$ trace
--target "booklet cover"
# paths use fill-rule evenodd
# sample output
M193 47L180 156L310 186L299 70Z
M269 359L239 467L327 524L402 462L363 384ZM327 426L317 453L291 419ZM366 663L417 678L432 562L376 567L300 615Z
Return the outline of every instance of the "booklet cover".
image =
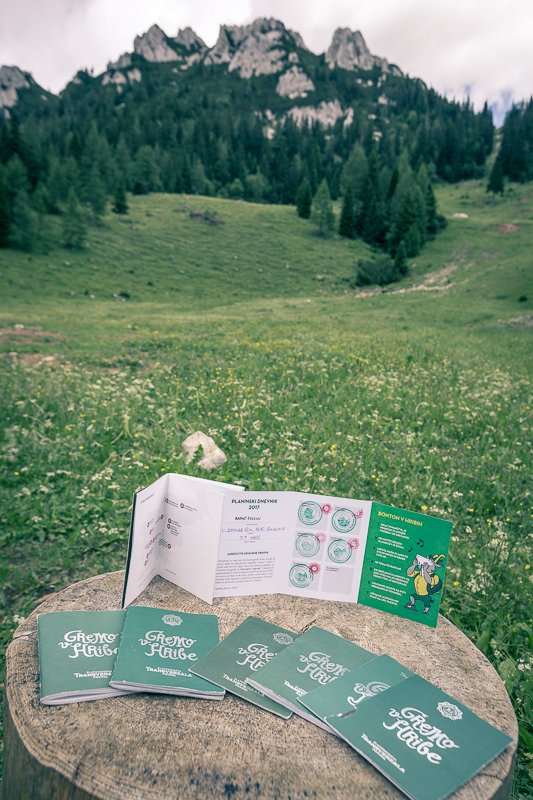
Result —
M307 711L299 701L305 695L320 686L328 685L355 668L375 658L373 653L339 636L317 626L313 626L266 665L253 677L246 678L246 682L258 691L327 731L332 733L332 728L325 722Z
M41 703L48 705L55 705L80 702L123 695L124 691L110 687L109 682L114 664L125 614L123 610L106 611L69 611L42 613L37 617L41 694Z
M203 658L191 667L191 671L234 694L287 720L293 713L284 706L261 694L249 684L245 682L247 677L254 676L279 653L298 638L296 634L264 620L250 616L227 636Z
M441 800L462 785L508 746L513 740L477 716L467 707L420 677L415 675L361 703L356 712L345 717L328 717L328 721L342 737L412 800Z
M134 496L123 605L129 605L157 574L210 603L217 597L282 593L320 599L356 602L436 627L452 526L450 522L365 500L292 492L247 492L240 487L168 473Z
M218 619L216 615L193 614L149 607L134 606L127 610L118 651L110 685L121 690L164 693L209 699L223 699L224 690L193 674L189 669L219 642Z
M386 690L415 674L388 655L382 655L376 657L359 667L342 676L335 681L315 689L298 700L314 714L335 728L335 717L346 717L356 712L362 702L378 693Z

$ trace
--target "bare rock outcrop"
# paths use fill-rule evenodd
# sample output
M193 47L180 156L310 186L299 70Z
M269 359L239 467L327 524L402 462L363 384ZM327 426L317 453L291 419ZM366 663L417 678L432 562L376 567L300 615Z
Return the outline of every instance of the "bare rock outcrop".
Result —
M371 54L360 31L353 32L348 28L338 28L335 32L331 43L325 55L326 61L331 68L338 67L348 70L360 69L369 70L377 67L386 72L392 72L396 74L402 74L398 68L388 64L387 60Z
M299 97L305 98L308 92L316 90L314 84L301 68L301 67L294 64L288 70L281 75L276 86L276 92L281 96L286 96L292 99Z
M178 30L178 34L174 39L175 43L189 51L200 51L204 52L208 49L205 43L192 29L191 27L187 27L182 30Z
M16 66L2 66L0 69L0 108L9 108L14 106L18 100L18 89L30 87L30 80L33 80L29 73L25 73Z
M107 67L108 71L128 68L131 64L131 53L125 53L120 56L116 62L108 62Z
M278 20L261 18L246 26L221 26L219 37L216 44L205 56L205 64L228 64L228 71L238 70L241 77L248 78L254 75L274 74L283 70L287 64L290 51L297 46L301 47L304 43L300 36L297 43L293 34Z
M179 59L177 52L169 45L167 36L158 25L153 25L144 35L136 37L134 43L134 52L144 57L147 61L160 63L165 62L174 61Z
M330 127L334 125L339 118L343 117L346 113L342 108L339 99L328 102L323 101L316 107L311 106L299 107L294 107L289 110L288 114L300 127L306 120L310 125L314 122L318 122L324 127Z

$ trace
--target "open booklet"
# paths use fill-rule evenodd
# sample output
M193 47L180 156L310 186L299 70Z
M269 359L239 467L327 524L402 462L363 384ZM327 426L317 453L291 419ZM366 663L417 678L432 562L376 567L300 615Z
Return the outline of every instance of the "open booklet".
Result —
M168 473L134 496L123 603L126 607L141 593L155 575L159 575L210 603L217 597L282 593L322 599L355 602L419 621L433 627L437 624L438 610L452 526L450 522L368 501L295 492L248 492L239 486Z

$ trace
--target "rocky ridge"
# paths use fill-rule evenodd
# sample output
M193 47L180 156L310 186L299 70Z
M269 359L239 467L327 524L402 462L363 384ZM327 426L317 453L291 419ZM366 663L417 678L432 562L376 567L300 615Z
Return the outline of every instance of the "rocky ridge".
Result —
M136 37L134 44L134 52L151 62L181 61L181 68L185 69L203 59L205 64L227 64L228 71L238 71L241 78L281 73L276 89L279 95L291 98L304 97L316 88L302 67L297 51L301 49L308 50L300 34L286 27L280 20L260 18L248 25L240 26L221 25L218 40L210 50L190 27L180 30L175 38L167 37L159 26L153 25L144 35ZM349 70L378 68L385 72L401 75L401 71L385 59L371 54L361 33L347 28L339 28L335 32L330 46L326 52L325 59L331 68L338 67ZM126 53L115 62L108 64L108 70L127 69L131 64L131 55ZM120 79L108 79L106 83L123 83Z
M30 87L30 81L34 82L30 74L24 72L15 66L2 66L0 69L0 108L11 108L18 102L18 89Z

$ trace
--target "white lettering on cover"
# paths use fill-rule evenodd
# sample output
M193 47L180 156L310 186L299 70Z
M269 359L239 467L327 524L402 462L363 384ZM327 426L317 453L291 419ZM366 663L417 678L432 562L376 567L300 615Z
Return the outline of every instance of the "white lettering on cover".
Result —
M63 649L70 649L74 652L69 653L69 658L77 658L80 656L100 658L117 654L118 647L113 649L108 646L113 643L120 634L104 633L98 633L98 632L87 634L80 630L74 630L66 633L63 639L57 644Z
M433 764L439 764L443 756L431 750L435 744L438 748L445 749L460 748L441 729L426 722L427 715L415 708L407 707L400 712L390 709L389 716L395 718L395 722L389 726L383 722L383 726L388 730L396 730L398 738L410 748L416 750L420 755L425 756Z
M248 664L252 671L256 671L270 661L276 654L268 650L268 646L261 643L252 643L246 648L239 648L239 654L245 656L244 660L235 662L239 665L243 665Z
M139 639L140 644L149 648L148 652L145 651L145 655L149 657L156 655L162 658L174 660L188 660L195 661L199 659L195 652L185 652L198 640L177 636L166 636L163 631L150 631L146 633L144 638Z
M322 686L347 673L349 670L341 665L331 661L329 655L321 652L312 652L308 657L301 655L299 660L307 665L302 669L298 668L298 672L303 673L307 672L312 679L318 681Z

